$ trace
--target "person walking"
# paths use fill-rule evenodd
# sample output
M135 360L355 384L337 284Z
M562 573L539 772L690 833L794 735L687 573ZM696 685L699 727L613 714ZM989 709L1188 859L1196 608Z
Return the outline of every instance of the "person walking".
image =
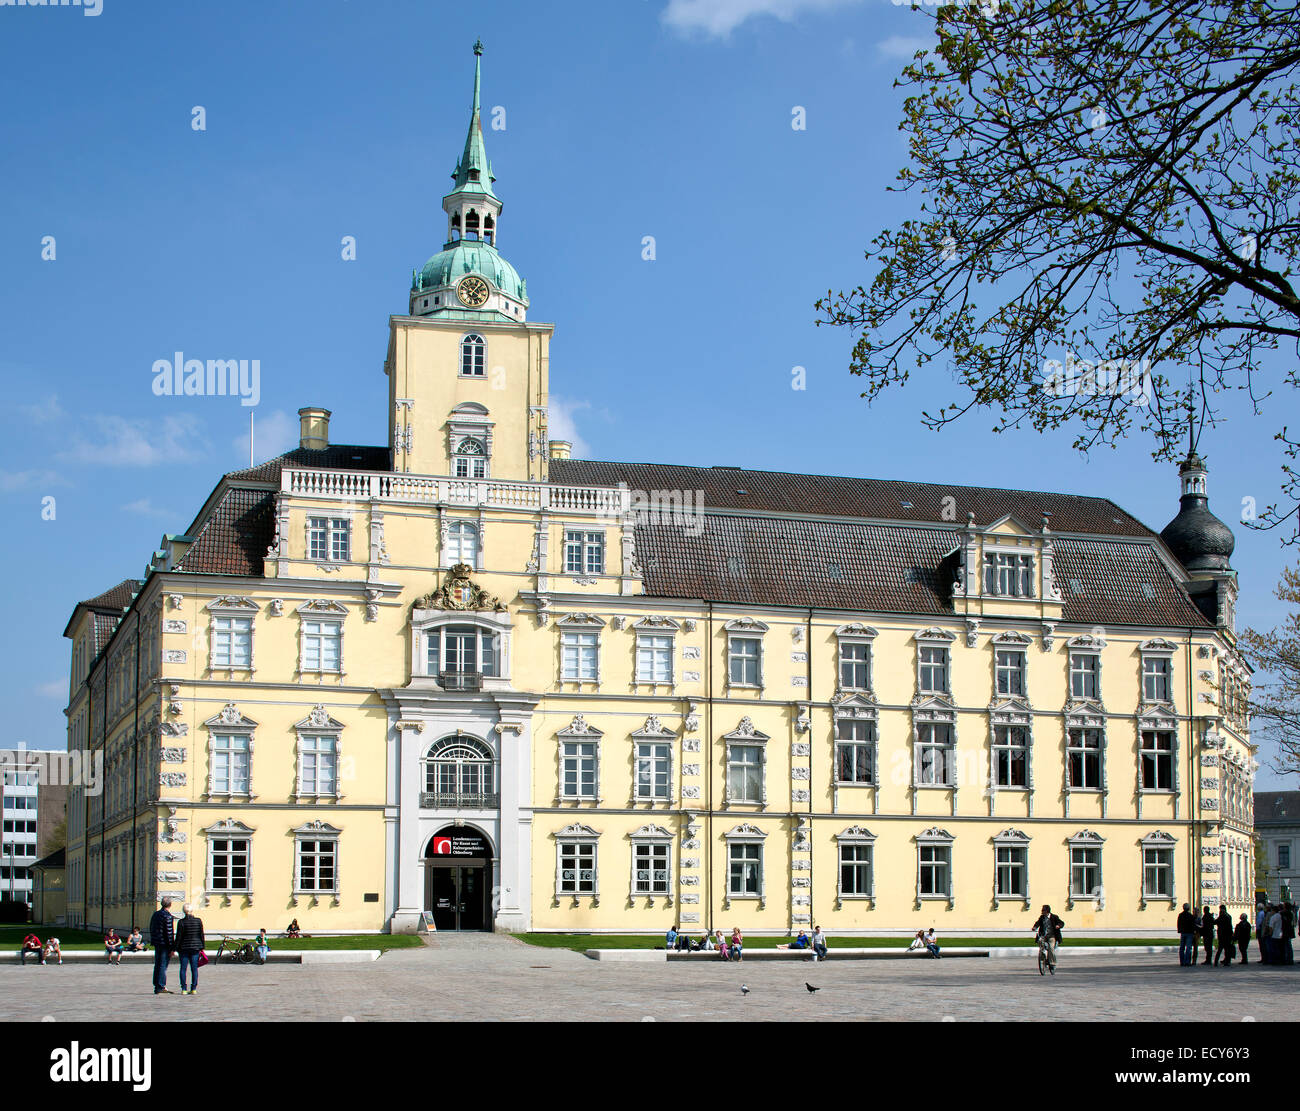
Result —
M1200 922L1200 936L1204 949L1205 955L1203 965L1210 965L1213 951L1215 935L1215 919L1210 910L1209 906L1205 904Z
M814 924L811 941L816 961L824 961L827 956L827 952L828 948L826 936L819 925Z
M161 900L160 909L152 915L149 926L150 942L154 947L154 969L153 978L154 994L173 994L166 986L167 969L174 947L174 918L170 911L172 899L165 897Z
M183 907L184 916L175 927L175 948L179 955L180 966L179 973L181 994L195 995L197 988L197 979L199 964L199 958L205 948L205 936L202 919L194 915L194 907L186 903Z
M1283 954L1284 950L1283 935L1284 924L1280 906L1275 904L1271 907L1267 922L1269 933L1269 963L1279 965L1283 963Z
M1248 964L1248 947L1251 936L1251 927L1247 914L1243 912L1240 916L1235 929L1235 939L1241 965Z
M1217 938L1217 947L1213 963L1217 966L1221 957L1223 957L1224 967L1230 966L1234 955L1235 946L1233 922L1225 904L1221 904L1219 913L1215 921Z
M1260 964L1267 964L1269 959L1266 942L1267 933L1266 929L1267 921L1267 904L1261 903L1257 905L1256 920L1256 935L1260 956Z
M1198 929L1196 915L1191 911L1189 903L1184 903L1181 912L1177 918L1177 931L1179 935L1179 958L1180 966L1193 966L1196 962L1197 938Z

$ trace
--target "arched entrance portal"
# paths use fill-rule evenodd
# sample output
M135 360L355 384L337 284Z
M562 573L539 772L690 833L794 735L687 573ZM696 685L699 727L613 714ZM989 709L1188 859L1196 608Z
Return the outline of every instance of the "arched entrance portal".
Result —
M425 852L426 884L425 909L431 914L437 931L480 931L492 929L491 886L493 849L487 837L477 829L455 825L443 827L430 839Z

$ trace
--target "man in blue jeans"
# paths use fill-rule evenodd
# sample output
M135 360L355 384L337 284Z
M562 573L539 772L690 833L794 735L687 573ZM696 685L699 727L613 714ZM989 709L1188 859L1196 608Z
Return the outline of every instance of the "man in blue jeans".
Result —
M153 985L155 994L173 994L166 986L166 972L174 946L174 919L169 909L173 900L165 896L161 901L161 908L152 915L149 928L151 944L155 947Z
M1196 964L1197 919L1191 911L1188 903L1184 903L1180 914L1177 919L1177 930L1180 939L1179 950L1179 960L1181 966L1192 966Z
M820 926L814 924L812 938L812 945L817 961L825 961L827 954L827 944L826 937Z

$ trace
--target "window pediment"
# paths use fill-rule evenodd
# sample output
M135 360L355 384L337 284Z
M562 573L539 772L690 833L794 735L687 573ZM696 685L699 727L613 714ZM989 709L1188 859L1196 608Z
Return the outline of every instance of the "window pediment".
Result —
M582 823L574 823L556 832L553 836L557 839L598 839L600 834L596 829Z
M343 831L322 820L317 819L296 827L291 831L295 834L320 837L337 837Z
M632 624L632 628L639 631L653 631L674 632L680 628L680 623L670 617L650 615L641 618Z
M555 624L569 626L585 626L600 627L606 624L605 620L596 615L589 613L569 613L558 619Z
M749 716L743 716L736 729L725 735L723 739L727 741L746 741L758 743L769 741L770 737L757 729Z
M724 837L728 840L762 840L766 838L767 832L749 822L743 822L725 833Z
M203 724L210 729L227 730L251 730L258 726L257 722L243 714L233 702L228 702L218 714L206 720Z
M869 829L857 825L853 825L836 834L835 838L840 841L863 843L872 843L876 839Z
M955 722L956 718L956 708L951 698L945 695L919 695L912 700L911 707L914 720L919 722L930 721Z
M949 831L939 827L931 827L916 835L915 839L918 843L951 844L955 839Z
M1078 699L1071 698L1066 704L1063 711L1068 727L1077 727L1102 728L1105 724L1105 711L1103 705L1099 702L1094 700Z
M1169 654L1171 655L1177 651L1177 645L1163 638L1155 638L1144 642L1140 646L1140 651L1144 654Z
M742 617L724 623L723 629L730 633L743 633L762 634L769 631L769 625L749 617Z
M255 829L234 818L226 818L218 821L212 825L204 828L202 832L212 835L221 836L242 836L254 833Z
M1095 832L1090 830L1084 829L1067 839L1070 846L1098 846L1104 843L1105 839Z
M840 638L847 638L869 640L878 636L878 629L862 623L847 623L836 628L835 635Z
M669 739L675 737L675 732L663 725L658 716L650 715L641 728L630 733L633 738L644 739L648 738L659 739Z
M1024 698L1012 697L995 700L990 703L988 710L992 724L1004 725L1008 724L1029 726L1032 720L1032 710L1028 702Z
M628 834L629 840L673 840L673 834L666 828L653 824L646 824Z
M344 727L342 723L330 716L323 705L317 704L305 719L296 723L293 727L296 731L333 732L341 732Z
M996 634L990 638L990 643L998 647L1011 648L1027 648L1032 642L1032 638L1026 634L1016 631L1004 631Z
M1142 838L1140 843L1145 847L1171 847L1176 843L1176 839L1170 834L1164 831L1156 830L1151 832Z
M1007 828L996 835L993 839L995 843L1003 843L1026 844L1030 841L1030 837L1021 830L1014 828Z
M343 605L330 599L311 599L297 607L296 612L310 616L346 616L348 611Z
M259 606L248 597L225 595L213 599L204 607L211 613L231 613L252 614L258 612Z
M558 732L559 737L585 737L598 738L603 736L603 731L587 723L582 714L575 714L570 724Z
M1107 646L1103 631L1097 631L1091 634L1085 634L1073 637L1067 640L1067 646L1070 650L1099 652Z
M846 694L833 701L833 716L837 719L876 719L878 715L878 705L873 695L865 692Z
M1140 729L1176 730L1178 722L1177 716L1170 704L1142 702L1135 715Z
M913 638L916 643L949 644L957 639L956 634L936 627L931 627L915 633Z

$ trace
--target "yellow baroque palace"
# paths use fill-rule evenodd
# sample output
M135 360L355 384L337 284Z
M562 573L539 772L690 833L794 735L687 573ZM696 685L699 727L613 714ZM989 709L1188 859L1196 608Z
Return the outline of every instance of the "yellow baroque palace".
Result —
M141 924L162 895L197 904L212 931L281 930L293 918L308 932L495 930L650 932L720 928L781 935L817 923L829 932L1023 932L1049 902L1075 931L1168 932L1179 903L1252 905L1253 752L1244 715L1249 674L1234 638L1233 534L1207 508L1204 463L1193 454L1182 464L1180 512L1159 536L1105 498L743 470L575 460L547 431L550 324L529 322L526 285L497 249L501 207L482 139L477 60L471 125L448 196L446 245L413 276L407 314L391 316L387 359L389 434L386 447L330 444L328 410L303 408L301 447L268 462L223 476L185 534L164 537L146 572L76 606L64 634L72 641L68 748L103 756L103 790L73 789L69 803L69 919L88 926Z

